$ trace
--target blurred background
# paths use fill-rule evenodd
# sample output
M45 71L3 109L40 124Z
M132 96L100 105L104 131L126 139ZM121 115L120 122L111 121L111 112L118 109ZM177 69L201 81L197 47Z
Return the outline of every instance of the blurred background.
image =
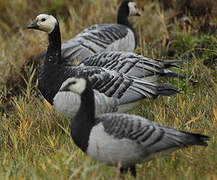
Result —
M52 179L98 179L119 178L117 170L92 161L73 145L69 132L69 121L64 121L40 95L37 89L37 74L38 68L42 61L36 60L36 56L47 49L48 42L46 33L32 30L27 30L26 26L40 13L46 13L54 15L58 18L63 42L73 37L87 27L93 24L108 23L116 23L117 10L121 0L41 0L34 1L29 0L0 0L0 179ZM154 160L138 167L138 179L174 179L217 179L217 144L216 137L217 131L216 127L217 123L217 38L216 34L217 22L217 0L137 0L137 6L140 10L142 17L131 17L130 20L139 35L139 44L135 52L151 58L164 59L184 59L188 61L179 72L186 75L186 79L182 80L174 79L166 79L160 80L181 89L181 93L168 98L161 97L154 100L147 99L141 102L139 107L132 112L161 124L181 130L206 134L211 137L208 148L190 148L174 153L168 157Z

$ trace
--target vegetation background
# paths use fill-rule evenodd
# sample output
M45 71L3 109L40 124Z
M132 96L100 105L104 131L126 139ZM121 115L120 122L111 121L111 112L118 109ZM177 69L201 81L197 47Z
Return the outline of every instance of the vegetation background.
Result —
M69 120L57 114L43 99L38 93L36 88L37 70L40 63L33 58L38 54L47 48L47 35L38 31L30 31L25 28L39 13L49 13L55 15L60 23L62 40L66 41L74 36L86 27L98 23L115 23L117 8L122 0L40 0L36 1L24 0L0 0L0 113L0 179L106 179L118 179L119 175L118 169L105 166L89 158L74 145L69 134ZM186 59L190 62L186 64L178 72L186 75L186 79L182 80L172 79L162 79L161 81L169 83L181 89L182 93L169 97L161 97L154 100L143 100L139 107L131 112L142 116L161 124L181 130L210 135L209 147L196 147L188 148L137 166L138 175L137 179L208 179L212 180L217 179L217 145L216 141L217 135L217 40L216 32L217 8L217 0L175 0L171 1L167 0L156 1L148 0L136 0L141 11L141 17L136 17L129 18L139 34L139 45L135 52L153 58L164 59L173 58ZM131 179L131 175L127 175L126 179Z

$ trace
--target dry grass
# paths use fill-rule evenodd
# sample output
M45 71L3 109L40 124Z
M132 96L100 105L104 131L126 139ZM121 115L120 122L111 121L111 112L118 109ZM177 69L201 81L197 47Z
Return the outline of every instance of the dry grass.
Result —
M59 115L40 97L32 97L31 92L35 87L37 69L39 62L34 62L32 58L47 47L47 38L45 33L26 30L25 28L38 13L48 12L56 15L60 21L61 31L63 41L72 37L86 27L95 23L107 23L116 21L116 10L120 1L114 0L109 1L105 0L80 1L76 0L70 1L40 1L34 2L26 0L12 0L10 4L5 0L0 0L0 7L1 12L0 19L0 77L0 85L1 89L0 103L3 108L0 119L0 179L118 179L119 173L117 169L105 166L89 158L84 154L73 144L69 135L69 121ZM202 34L199 30L200 21L189 17L191 25L186 24L176 19L171 23L170 19L174 16L174 9L163 10L158 3L150 1L138 1L139 5L143 10L141 18L130 18L135 25L140 38L136 52L151 57L166 58L171 50L176 59L190 57L191 63L185 65L182 71L187 76L185 80L170 79L161 81L168 82L182 89L183 93L167 98L158 98L154 100L144 100L139 107L131 112L143 116L160 124L173 127L177 129L205 134L211 137L208 147L194 147L185 149L164 157L137 166L138 179L217 179L217 145L216 141L217 109L217 73L216 69L217 45L216 34L210 35ZM9 102L5 103L9 91L13 92ZM212 26L217 21L210 15ZM125 179L131 179L130 174Z

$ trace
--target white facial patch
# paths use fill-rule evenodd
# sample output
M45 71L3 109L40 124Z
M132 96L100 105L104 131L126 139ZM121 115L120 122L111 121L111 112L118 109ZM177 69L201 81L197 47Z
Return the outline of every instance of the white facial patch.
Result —
M134 16L138 14L138 11L136 7L136 3L134 2L130 2L128 3L129 11L129 16Z
M68 79L62 84L61 88L65 86L68 86L68 89L73 92L79 94L83 94L81 93L85 90L86 86L86 80L83 78L70 78Z
M57 24L57 20L51 15L45 14L41 14L37 16L36 19L37 24L40 30L47 32L47 33L51 33L54 29L56 24Z

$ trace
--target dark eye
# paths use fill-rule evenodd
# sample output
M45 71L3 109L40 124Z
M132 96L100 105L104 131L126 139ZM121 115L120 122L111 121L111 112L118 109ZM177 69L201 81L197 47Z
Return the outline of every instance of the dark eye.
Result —
M43 22L47 19L44 18L42 18L41 21Z
M72 85L76 84L76 81L73 81L69 84Z

